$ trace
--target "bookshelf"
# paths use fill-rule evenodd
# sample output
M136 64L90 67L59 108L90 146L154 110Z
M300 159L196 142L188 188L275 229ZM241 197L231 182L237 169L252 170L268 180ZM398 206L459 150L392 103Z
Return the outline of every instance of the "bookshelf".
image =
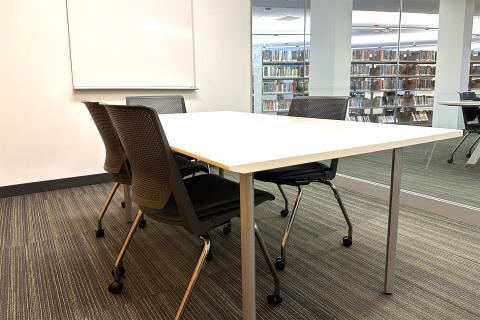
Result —
M350 102L349 115L351 120L355 121L423 125L431 125L433 105L433 95L435 80L436 51L400 51L384 49L353 49L352 54L350 87L352 98Z
M469 90L476 91L480 91L480 52L476 51L472 51L471 56L470 62L469 83Z
M265 113L287 113L294 95L295 96L308 94L308 88L310 71L309 58L310 51L297 48L280 48L278 49L264 49L262 52L262 96L261 110Z

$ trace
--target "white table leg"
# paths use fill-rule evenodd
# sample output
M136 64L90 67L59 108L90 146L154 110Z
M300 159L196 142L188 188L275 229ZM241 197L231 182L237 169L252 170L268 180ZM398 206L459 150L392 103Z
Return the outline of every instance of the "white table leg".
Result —
M480 158L480 144L478 145L477 145L469 158L466 164L466 165L470 165L472 166L476 164Z
M129 223L133 221L135 217L134 216L132 212L132 204L130 190L130 185L124 184L123 183L124 196L125 208L125 212L126 222Z
M388 227L386 257L385 275L384 292L390 295L393 291L395 275L396 250L398 229L399 207L399 201L401 185L401 176L403 152L403 148L393 149L392 158L390 194Z
M256 319L256 309L255 300L256 296L255 279L255 243L254 220L254 201L253 176L250 172L249 174L240 174L240 211L241 233L241 253L242 275L242 303L243 319L254 320Z

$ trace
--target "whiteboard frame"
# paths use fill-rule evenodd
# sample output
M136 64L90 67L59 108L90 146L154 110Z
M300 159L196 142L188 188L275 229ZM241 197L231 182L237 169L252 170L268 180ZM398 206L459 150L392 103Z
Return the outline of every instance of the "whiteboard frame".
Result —
M193 86L165 86L150 84L141 85L128 83L122 84L94 83L75 83L74 78L72 51L69 17L69 9L68 4L69 0L65 0L66 15L68 39L71 79L73 90L109 90L113 89L118 90L134 89L147 90L198 90L197 81L195 50L195 32L194 5L193 0L190 0L191 7L192 31L192 46L193 52L192 56L193 60Z

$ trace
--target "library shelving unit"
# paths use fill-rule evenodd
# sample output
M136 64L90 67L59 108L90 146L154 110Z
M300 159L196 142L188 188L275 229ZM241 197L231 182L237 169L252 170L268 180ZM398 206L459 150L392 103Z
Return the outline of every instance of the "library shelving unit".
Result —
M282 48L280 49L263 49L262 54L262 112L269 113L287 113L293 96L304 95L308 94L309 75L310 71L309 60L309 50L296 48Z
M352 53L351 72L351 101L349 111L350 119L355 121L425 125L431 125L433 106L433 94L435 79L436 51L401 51L398 59L396 50L378 49L353 49Z
M472 51L471 56L470 63L469 86L469 90L475 91L478 93L480 90L480 52L476 51Z

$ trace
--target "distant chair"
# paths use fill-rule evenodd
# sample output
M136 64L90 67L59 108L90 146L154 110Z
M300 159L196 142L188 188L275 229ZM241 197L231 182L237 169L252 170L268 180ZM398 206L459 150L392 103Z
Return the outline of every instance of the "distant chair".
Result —
M290 218L281 243L281 255L276 261L275 265L278 270L284 270L286 261L285 252L290 232L296 215L298 210L303 191L302 187L314 182L318 182L329 186L332 190L348 226L348 235L343 238L343 245L347 247L352 246L352 226L345 208L338 192L332 181L335 178L338 164L338 159L332 159L329 165L324 164L320 162L314 162L258 172L253 175L255 179L266 182L275 183L278 187L284 199L285 206L280 214L285 217L289 214L288 204L288 200L282 188L283 185L293 186L297 188L297 195ZM336 97L308 96L306 97L295 97L292 101L288 116L338 120L345 120L349 97ZM318 137L319 140L324 137Z
M452 151L449 159L446 161L451 164L453 163L454 154L469 135L473 133L480 134L480 119L479 117L480 113L480 109L477 107L462 107L463 120L465 128L466 133L461 140L455 147ZM477 97L476 93L471 91L465 92L459 92L459 96L461 101L473 100ZM475 146L480 139L480 135L469 147L469 151L466 155L467 159L470 157Z
M120 293L123 287L122 280L125 270L122 264L123 258L139 222L144 214L164 224L181 226L190 234L201 238L203 242L203 249L176 315L175 319L181 319L198 278L206 261L210 250L211 242L209 235L209 231L227 222L232 218L239 217L240 201L239 187L238 183L213 174L200 175L182 180L165 134L156 111L151 108L139 106L127 107L108 105L106 107L129 159L132 169L132 198L139 206L139 210L116 259L113 274L114 280L109 287L109 291L116 294ZM268 301L272 306L281 303L279 279L256 224L255 233L257 241L269 267L274 279L274 294L268 296ZM254 189L254 206L275 198L269 192ZM175 232L168 241L172 247L181 239L189 236L181 232ZM163 260L161 264L172 263Z
M126 97L126 101L127 105L132 106L143 106L150 107L157 111L158 114L187 113L185 103L183 96L179 95L163 95L161 96L132 96Z

